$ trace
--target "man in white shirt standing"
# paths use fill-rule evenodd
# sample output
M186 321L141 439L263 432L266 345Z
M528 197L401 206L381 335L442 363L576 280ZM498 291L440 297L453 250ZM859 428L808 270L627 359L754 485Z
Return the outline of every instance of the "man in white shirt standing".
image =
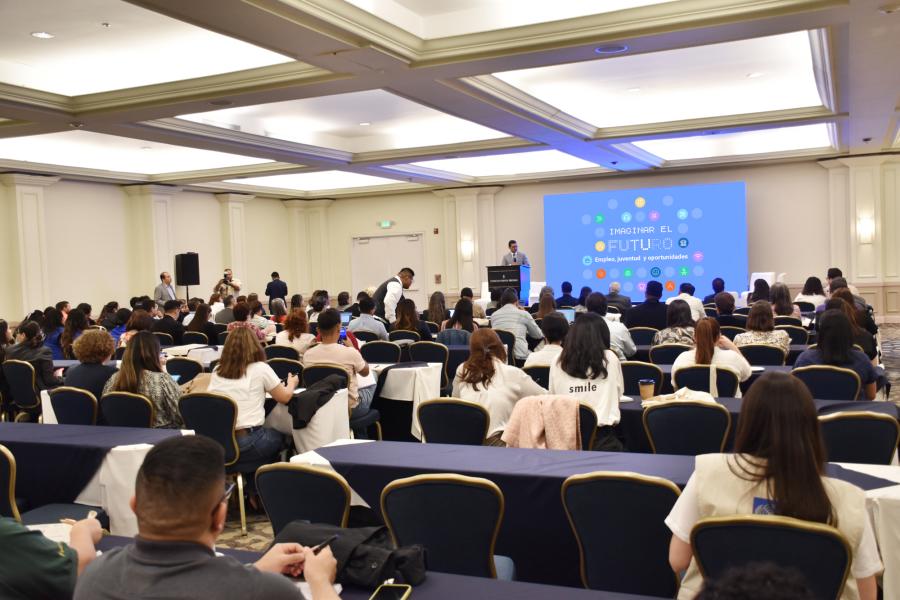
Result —
M403 297L403 290L409 289L413 282L415 274L412 269L408 267L403 267L397 275L381 284L376 290L373 296L376 305L375 314L385 319L390 323L395 322L397 304Z
M617 357L621 360L626 360L636 353L636 347L630 333L625 325L619 321L608 318L607 314L608 308L608 302L606 296L598 292L594 292L588 296L585 302L588 313L595 313L603 317L606 321L610 334L610 340L611 350L616 353Z
M518 251L518 245L515 239L508 242L509 253L503 256L501 263L502 266L518 265L531 266L525 253Z
M695 288L692 284L685 282L680 285L679 290L679 294L666 300L667 305L676 299L684 300L691 308L692 317L695 322L706 316L702 301L698 298L694 297Z

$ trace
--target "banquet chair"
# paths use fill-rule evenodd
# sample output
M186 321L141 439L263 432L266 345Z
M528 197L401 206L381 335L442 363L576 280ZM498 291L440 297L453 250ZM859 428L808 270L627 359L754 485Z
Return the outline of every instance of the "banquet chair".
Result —
M428 443L456 444L467 445L483 445L488 433L490 417L486 408L479 404L454 398L442 398L421 402L417 409L417 416L422 432L422 441Z
M463 345L468 346L470 342L471 332L461 329L446 329L440 332L435 338L437 342L446 346L457 345Z
M413 342L408 347L411 360L415 362L438 363L442 363L441 374L441 388L443 390L449 386L449 379L447 369L449 358L449 349L444 345L440 343L428 341Z
M673 364L676 358L681 354L686 351L692 350L692 346L684 344L659 344L661 345L652 346L649 351L649 356L650 362L657 365L664 364L668 365Z
M221 323L214 323L215 331L216 329L217 334L228 331L227 330L227 324Z
M646 408L642 416L643 426L653 452L659 454L669 454L695 456L701 454L723 452L731 426L731 416L727 408L721 405L702 402L671 402Z
M790 325L800 327L802 327L802 319L787 315L774 315L774 321L775 325Z
M809 331L805 328L792 325L779 325L775 324L775 330L783 330L787 332L791 340L791 345L804 345L809 343Z
M692 390L710 392L710 365L694 365L685 367L676 371L673 377L673 386L675 390L686 387ZM739 386L739 379L736 372L727 367L721 366L716 366L716 388L718 397L735 397Z
M581 440L581 449L585 451L591 451L595 442L598 422L598 418L593 408L583 403L579 403L579 432Z
M360 352L364 360L368 363L396 363L400 361L402 351L399 345L393 342L379 341L368 342L360 348Z
M380 340L377 333L365 330L359 330L357 331L353 331L354 336L359 340L364 341L367 343L376 341Z
M740 315L749 316L749 313L751 309L750 305L745 307L737 308L732 312L736 315Z
M827 453L827 461L832 462L862 463L871 464L890 465L897 450L900 439L900 425L895 417L888 414L863 411L845 411L818 417Z
M773 345L763 344L750 344L737 347L739 351L750 364L756 366L780 366L784 365L787 355L782 348Z
M19 360L10 359L3 362L2 367L5 378L9 387L13 405L18 412L15 418L16 422L31 419L36 420L40 410L41 398L36 383L35 369L31 363Z
M308 323L308 329L309 333L313 335L317 335L317 323L315 322L312 322Z
M125 427L152 428L155 419L155 407L151 400L144 395L128 392L118 391L104 394L99 401L99 407L105 423L110 426Z
M430 321L426 320L425 322L429 329L432 334L437 334L440 330L440 326L439 324L432 321Z
M292 346L277 345L273 344L274 345L268 345L264 347L264 352L267 360L275 358L284 358L296 361L300 360L299 352Z
M411 342L415 342L420 341L421 337L419 333L415 331L403 330L395 330L389 332L389 341L394 342L403 340L407 340Z
M801 301L795 301L794 304L797 305L801 312L801 313L805 313L814 312L816 307L813 303L809 302Z
M72 425L97 425L98 403L96 397L90 392L80 388L65 386L60 386L49 391L50 403L56 416L57 424Z
M635 345L648 345L652 344L653 339L659 330L648 327L630 327L628 330Z
M162 332L153 332L153 334L157 339L161 347L162 346L171 346L175 344L174 339L172 335L168 333Z
M192 380L198 375L204 371L204 367L202 363L194 359L185 357L171 357L166 362L165 369L170 374L181 376L177 383L180 385L188 382Z
M183 344L196 344L207 345L209 344L209 340L206 334L202 332L192 331L185 331L182 340Z
M218 334L218 345L224 345L226 342L229 331L223 331Z
M640 397L640 390L639 381L643 379L651 379L655 381L654 390L654 395L659 395L662 388L664 377L662 370L655 364L639 361L623 361L621 364L624 382L624 395Z
M304 369L302 364L297 360L286 358L272 358L266 361L266 362L273 370L279 378L285 381L289 374L296 374L301 381L302 379Z
M824 524L781 516L765 515L742 515L701 519L691 531L691 544L694 558L704 579L717 579L728 569L756 562L771 562L783 567L795 569L802 573L815 598L835 599L840 597L849 572L852 553L849 543L837 529Z
M330 375L340 375L346 383L349 380L347 370L339 364L327 363L306 366L303 370L302 375L303 388L307 388L319 381Z
M305 520L311 523L322 523L343 527L347 526L350 506L351 490L346 480L339 474L330 470L315 466L282 462L260 466L255 475L256 487L267 515L271 523L275 537L288 524L295 520Z
M668 563L671 534L664 522L680 494L679 488L669 480L633 473L607 472L603 471L569 476L562 485L562 503L579 547L581 581L584 587L590 589L647 596L674 597L679 581Z
M720 328L720 333L724 336L733 341L736 336L747 331L745 328L741 327L726 325L721 325Z
M513 580L515 568L511 559L493 555L504 511L504 497L498 486L489 480L449 473L418 475L392 481L384 489L381 495L381 511L394 542L399 546L421 544L426 548L429 569L456 574Z
M507 360L508 364L515 366L515 356L514 351L516 339L515 334L509 331L501 329L494 329L494 331L506 348L507 354Z
M532 380L545 389L549 389L549 376L550 366L531 366L529 367L524 367L522 370L531 377Z
M792 370L791 374L803 381L815 399L826 400L841 400L852 401L857 399L861 388L861 381L859 375L854 370L827 365L812 365L814 366L799 367Z
M704 312L707 317L716 318L718 317L718 310L714 307L716 306L710 307L706 307L706 305L704 308Z

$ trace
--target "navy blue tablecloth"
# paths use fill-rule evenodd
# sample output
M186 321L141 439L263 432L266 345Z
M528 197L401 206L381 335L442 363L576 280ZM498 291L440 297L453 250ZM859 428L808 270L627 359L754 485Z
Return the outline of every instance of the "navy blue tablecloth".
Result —
M368 504L378 511L382 489L392 480L419 474L449 472L489 479L498 485L504 494L505 512L495 553L512 557L516 564L517 578L524 581L580 587L578 548L561 502L561 484L571 475L596 471L629 471L666 478L683 488L694 469L694 457L666 455L543 450L394 442L373 443L321 448L317 450ZM891 486L893 482L837 468L830 473L866 489Z
M16 495L26 499L32 508L51 503L70 503L74 501L97 471L109 450L116 446L144 443L154 444L173 436L181 435L180 430L130 428L97 426L62 425L49 425L29 423L0 423L0 443L8 448L14 455L17 465Z

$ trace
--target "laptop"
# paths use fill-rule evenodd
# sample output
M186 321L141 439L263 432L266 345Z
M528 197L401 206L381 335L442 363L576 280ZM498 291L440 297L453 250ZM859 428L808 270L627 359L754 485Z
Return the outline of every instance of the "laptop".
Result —
M350 312L341 312L341 322L342 326L347 326L349 323L352 317L352 313Z
M569 323L573 323L575 319L575 309L559 309L556 311L564 315Z

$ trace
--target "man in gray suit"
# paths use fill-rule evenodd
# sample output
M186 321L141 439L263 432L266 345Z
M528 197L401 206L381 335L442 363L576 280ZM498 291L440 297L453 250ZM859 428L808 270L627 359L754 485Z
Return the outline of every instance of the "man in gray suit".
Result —
M516 240L510 240L508 243L509 253L503 256L501 264L502 266L517 265L531 266L527 257L523 252L518 251L518 246Z
M176 296L170 273L166 272L163 272L159 275L161 283L155 287L153 299L161 310L167 301L177 299Z

